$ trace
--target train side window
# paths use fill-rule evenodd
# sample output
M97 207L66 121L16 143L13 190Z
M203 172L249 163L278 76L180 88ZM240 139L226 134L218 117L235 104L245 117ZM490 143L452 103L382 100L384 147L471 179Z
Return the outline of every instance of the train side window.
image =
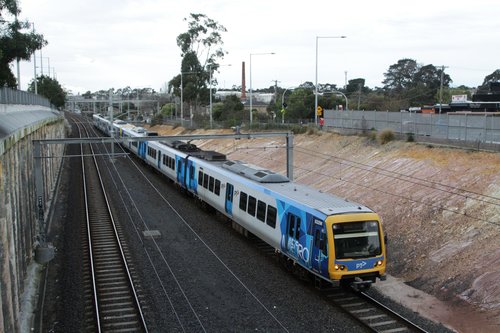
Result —
M267 209L267 215L266 222L270 227L275 228L276 224L276 220L277 212L276 208L270 205L269 205Z
M300 235L300 231L301 219L300 217L296 217L296 226L295 235L295 239L299 240Z
M249 215L255 216L256 204L256 198L249 196L248 205L248 209L247 211Z
M319 247L323 255L327 256L327 248L326 235L325 233L321 233L320 237L321 237L320 241L320 245Z
M201 171L199 171L198 176L198 185L200 185L201 187L203 180L203 172Z
M171 158L171 166L172 170L175 170L175 159L173 158Z
M257 219L258 219L263 222L265 222L266 212L266 204L263 202L259 200L258 199L257 210Z
M134 141L131 143L133 147L137 147L138 143L137 145L137 141Z
M220 188L221 184L220 180L216 179L215 182L215 187L214 192L218 197L220 194Z
M294 238L298 240L300 236L300 232L301 218L293 214L289 213L288 222L289 222L288 229L288 235L289 237Z
M314 238L314 247L315 247L319 248L320 246L320 230L316 229L315 231Z
M248 197L246 193L245 192L241 192L240 194L240 198L239 205L240 210L245 211L246 211L247 207L247 199Z
M295 222L295 215L291 214L289 216L289 228L288 233L289 237L293 237L294 236Z
M209 191L213 192L214 190L214 178L211 176L210 175L209 182Z
M204 173L203 183L203 187L208 189L209 175L205 174Z

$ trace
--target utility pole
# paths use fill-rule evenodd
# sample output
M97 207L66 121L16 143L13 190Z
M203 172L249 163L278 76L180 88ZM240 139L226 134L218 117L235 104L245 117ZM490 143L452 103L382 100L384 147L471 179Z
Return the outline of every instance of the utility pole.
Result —
M440 85L439 105L439 114L441 114L442 108L442 92L443 88L444 72L445 68L448 68L448 66L443 66L445 65L441 66L442 70L441 72Z
M349 72L345 71L345 81L344 90L348 89L347 88L347 73Z
M359 112L360 108L360 99L362 87L361 83L358 83L358 102L357 109Z

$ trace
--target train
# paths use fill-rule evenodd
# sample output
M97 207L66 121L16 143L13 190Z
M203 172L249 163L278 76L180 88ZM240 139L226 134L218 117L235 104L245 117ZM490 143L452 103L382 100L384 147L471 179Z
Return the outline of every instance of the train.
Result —
M311 278L319 285L350 286L359 289L366 289L378 279L385 280L387 260L386 249L387 239L384 235L380 216L367 207L292 181L285 176L264 168L241 161L227 159L225 155L214 151L206 151L189 142L160 140L140 141L126 140L121 145L175 183L184 191L230 219L234 228L244 235L252 234L274 248L280 260L286 268L302 277ZM154 136L158 134L119 120L111 122L106 116L93 114L93 123L103 134L126 138Z

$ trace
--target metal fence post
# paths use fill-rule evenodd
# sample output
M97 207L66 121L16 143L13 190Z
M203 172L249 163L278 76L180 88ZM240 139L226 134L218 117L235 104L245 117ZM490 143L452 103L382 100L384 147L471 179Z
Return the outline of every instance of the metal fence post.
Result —
M464 127L465 133L465 142L467 142L467 134L468 130L467 123L467 112L465 115L465 127L464 125L465 129Z
M484 120L484 128L483 126L484 132L484 143L485 143L488 141L486 140L487 136L487 115L485 112L484 117L485 115Z

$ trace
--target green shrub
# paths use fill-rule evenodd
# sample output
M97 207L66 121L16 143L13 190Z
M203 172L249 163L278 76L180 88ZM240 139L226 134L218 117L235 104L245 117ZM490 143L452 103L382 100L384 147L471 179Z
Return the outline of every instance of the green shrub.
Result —
M377 141L382 145L394 140L395 139L395 135L392 129L384 129L379 133L377 137Z
M409 142L413 142L415 141L414 134L412 133L407 133L407 140L405 141Z

